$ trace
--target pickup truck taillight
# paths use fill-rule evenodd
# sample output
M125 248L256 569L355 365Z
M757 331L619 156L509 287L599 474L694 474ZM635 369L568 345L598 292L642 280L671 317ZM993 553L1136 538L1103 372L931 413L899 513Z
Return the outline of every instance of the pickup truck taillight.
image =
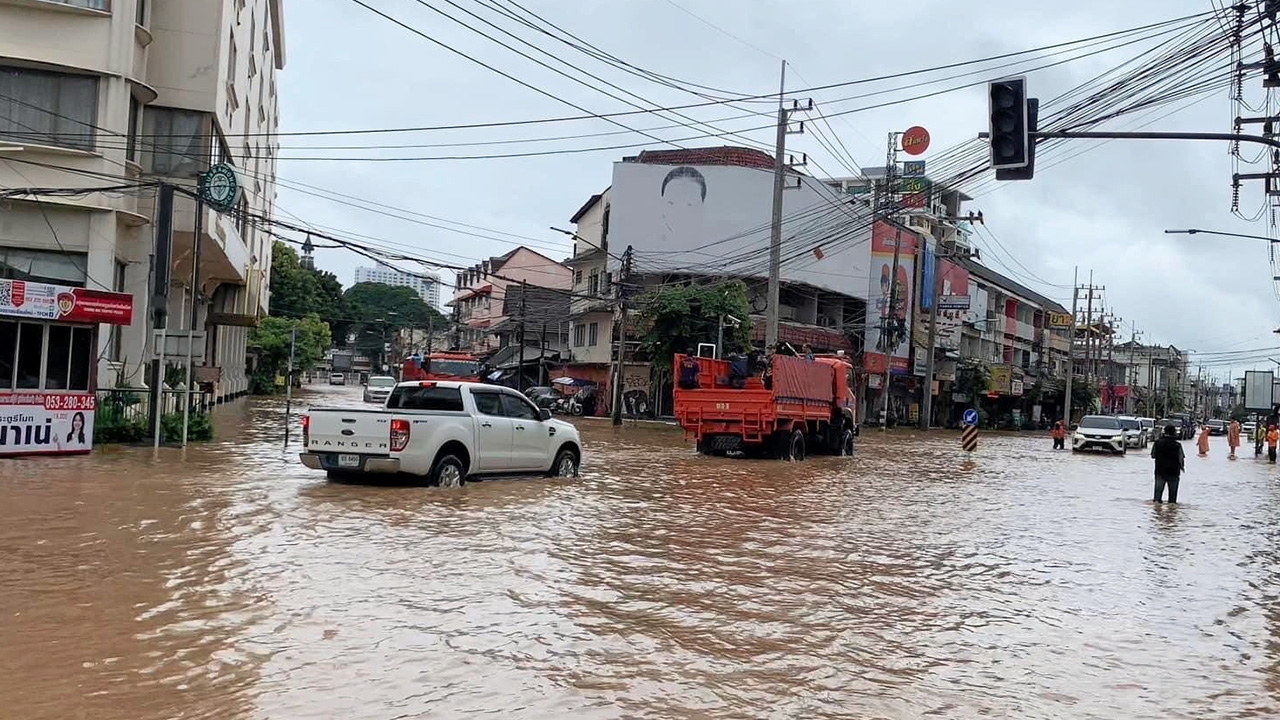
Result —
M304 448L308 445L309 435L309 415L302 415L300 419L302 431L302 443Z
M403 451L409 442L410 436L410 425L409 421L402 419L392 419L390 426L390 445L391 451L396 452Z

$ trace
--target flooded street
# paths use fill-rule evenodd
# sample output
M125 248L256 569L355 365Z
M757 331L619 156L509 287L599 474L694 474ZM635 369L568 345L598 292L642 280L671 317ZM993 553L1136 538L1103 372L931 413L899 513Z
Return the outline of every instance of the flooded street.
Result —
M956 433L863 435L854 459L822 457L798 464L699 457L671 427L582 421L587 452L581 479L490 481L455 490L338 484L304 468L281 448L282 400L219 408L215 443L183 451L107 448L81 459L7 461L0 465L0 573L0 698L6 718L158 719L163 718L454 718L485 712L515 718L1071 717L1076 718L1273 717L1280 713L1280 472L1248 454L1230 463L1221 437L1207 460L1190 453L1177 507L1150 503L1152 467L1144 451L1124 458L1053 453L1046 436L984 436L977 456L962 458ZM358 402L360 387L305 389L300 403Z

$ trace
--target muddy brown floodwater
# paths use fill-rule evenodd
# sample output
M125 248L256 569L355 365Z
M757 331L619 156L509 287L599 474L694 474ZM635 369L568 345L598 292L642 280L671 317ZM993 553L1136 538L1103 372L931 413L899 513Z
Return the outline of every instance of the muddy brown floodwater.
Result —
M1178 507L1151 505L1150 459L1053 454L1048 437L984 437L978 455L962 459L956 434L863 436L856 458L818 458L798 464L699 458L672 427L581 422L589 450L581 479L483 482L454 491L329 483L280 448L283 403L268 401L219 408L215 443L186 450L104 449L83 459L4 461L0 474L0 716L10 719L458 718L485 713L504 718L1075 718L1274 717L1280 714L1280 475L1251 455L1229 463L1220 437L1208 459L1190 457ZM301 403L358 402L359 387L305 389Z

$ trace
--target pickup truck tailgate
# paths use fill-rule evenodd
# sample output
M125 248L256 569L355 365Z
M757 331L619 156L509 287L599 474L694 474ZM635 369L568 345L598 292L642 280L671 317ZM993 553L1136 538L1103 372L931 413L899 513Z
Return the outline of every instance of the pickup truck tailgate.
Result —
M384 410L332 408L316 408L309 411L307 450L314 453L338 453L387 456L391 453L390 438L391 413Z

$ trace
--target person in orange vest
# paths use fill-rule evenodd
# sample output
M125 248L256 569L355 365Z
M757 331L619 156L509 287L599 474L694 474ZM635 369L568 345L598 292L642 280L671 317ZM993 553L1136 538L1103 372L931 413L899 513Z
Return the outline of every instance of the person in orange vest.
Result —
M1276 462L1277 454L1277 445L1280 444L1280 430L1277 430L1277 426L1273 424L1269 426L1266 438L1268 447L1268 461L1273 464Z
M1228 427L1228 431L1227 435L1229 448L1229 458L1233 460L1237 458L1237 450L1240 445L1240 440L1241 428L1240 423L1236 420L1232 419Z
M1063 421L1057 421L1052 428L1053 449L1065 449L1065 443L1066 431Z
M1199 457L1207 457L1209 450L1209 444L1210 430L1207 424L1201 424L1201 432L1197 442L1198 451Z

